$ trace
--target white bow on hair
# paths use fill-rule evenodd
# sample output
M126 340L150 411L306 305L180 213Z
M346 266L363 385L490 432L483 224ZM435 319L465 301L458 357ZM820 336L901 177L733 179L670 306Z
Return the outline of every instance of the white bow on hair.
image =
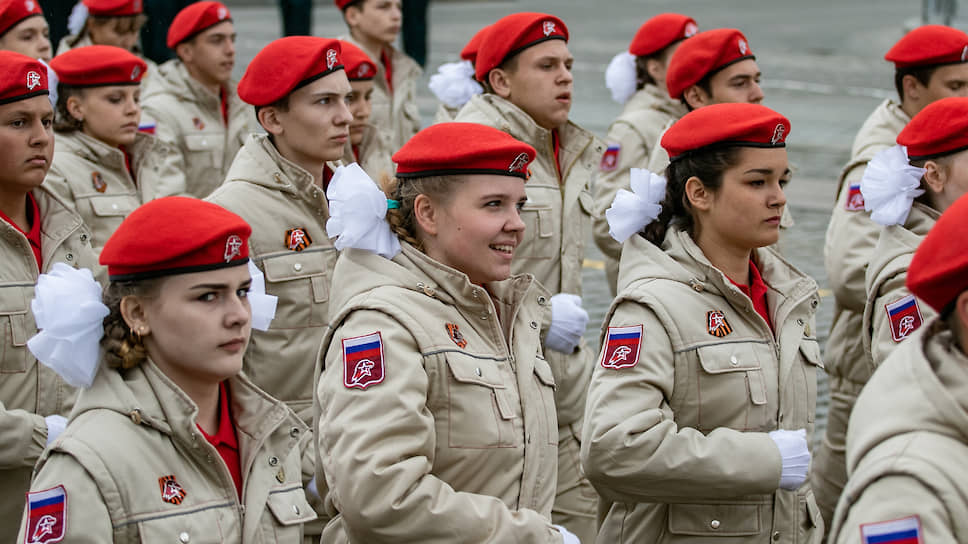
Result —
M475 72L473 65L467 59L459 62L447 63L440 66L437 73L431 76L428 86L441 102L451 108L460 108L465 104L475 95L483 93L483 87L473 79Z
M327 234L331 238L335 238L334 245L337 249L354 248L367 250L392 260L401 250L399 239L392 231L385 218L388 208L388 202L385 194L356 162L346 166L337 167L326 192L329 203L330 217L326 225Z
M45 62L41 59L36 59L46 68L48 83L49 101L54 109L56 110L58 97L57 88L59 82L59 78L54 70Z
M637 80L637 76L635 56L625 50L613 57L605 71L605 81L614 101L620 104L624 104L636 92Z
M80 0L73 7L68 19L67 28L71 35L76 36L80 34L89 15L89 11L86 5ZM58 44L52 44L55 50Z
M611 206L607 209L605 213L609 228L609 234L617 241L622 243L634 234L656 219L662 210L660 203L665 198L666 184L666 178L655 174L646 169L632 168L630 172L630 184L632 191L620 189L616 195Z
M903 224L908 217L913 201L925 191L919 188L926 169L910 165L906 149L898 144L878 153L867 165L860 184L860 190L864 200L865 210L871 212L871 219L878 224L886 226Z

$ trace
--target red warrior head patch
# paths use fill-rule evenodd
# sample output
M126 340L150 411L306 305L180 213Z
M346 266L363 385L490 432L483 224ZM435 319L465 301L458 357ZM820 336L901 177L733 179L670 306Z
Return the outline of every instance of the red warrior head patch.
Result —
M27 493L28 513L25 540L28 544L47 544L62 541L65 535L67 508L67 496L65 488L61 485L47 490Z
M446 328L451 338L457 346L463 349L467 346L467 342L460 331L458 325L451 323L447 323Z
M643 333L643 325L620 327L609 327L600 363L603 368L618 369L634 367L638 363Z
M614 170L617 168L619 155L621 148L620 144L616 143L609 143L600 161L600 170L603 172L609 172Z
M382 345L382 337L378 331L370 334L358 337L343 339L344 387L365 389L371 385L380 383L384 380L385 374Z
M286 247L291 250L298 252L303 250L312 244L312 239L302 226L286 230Z
M861 211L865 210L865 201L861 192L859 183L849 185L848 190L847 200L845 204L845 209L848 211Z
M103 193L106 191L107 185L102 176L99 172L96 171L91 174L93 188L99 193Z
M194 125L197 130L204 130L205 126L204 122L199 118L195 116L192 120Z
M892 337L895 342L899 342L905 339L922 325L923 321L916 298L912 295L908 295L892 303L885 305L890 321Z
M158 478L161 493L161 497L164 502L177 505L182 503L187 494L180 484L176 480L174 475L169 475Z
M723 312L716 310L714 311L710 311L706 313L707 329L710 335L722 338L726 336L732 332L732 328L728 323Z

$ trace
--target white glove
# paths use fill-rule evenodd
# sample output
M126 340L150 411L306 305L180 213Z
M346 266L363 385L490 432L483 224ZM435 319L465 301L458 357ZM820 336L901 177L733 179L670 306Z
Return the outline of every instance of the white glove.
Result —
M45 416L45 421L47 425L47 431L46 446L50 446L53 441L63 432L66 427L67 421L65 417L58 415Z
M559 525L551 525L556 529L562 534L563 538L563 544L581 544L579 538L564 527Z
M581 307L581 297L572 294L561 293L551 296L552 321L546 337L546 346L550 349L564 353L571 353L578 345L585 331L589 317L587 312Z
M807 446L805 429L799 429L795 431L785 430L772 431L767 434L776 443L782 458L782 465L780 483L779 488L787 490L796 490L802 485L806 478L811 456Z

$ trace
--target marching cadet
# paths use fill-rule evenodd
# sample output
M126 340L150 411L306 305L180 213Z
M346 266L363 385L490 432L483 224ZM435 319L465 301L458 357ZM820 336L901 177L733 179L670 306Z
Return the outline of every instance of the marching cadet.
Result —
M854 401L870 375L869 356L864 350L862 318L867 299L864 281L867 267L882 228L871 221L860 192L860 183L866 164L881 150L894 146L897 136L914 115L930 103L943 97L968 95L968 64L963 52L968 45L968 34L950 27L928 25L913 30L896 43L884 57L895 65L895 84L900 102L890 99L881 103L867 119L855 137L850 160L840 175L837 200L827 231L824 250L826 270L835 299L835 308L827 347L826 366L831 392L826 433L818 449L811 477L819 505L829 521L846 478L844 452L847 423Z
M474 65L481 40L488 29L490 24L477 31L460 52L461 61L454 63L446 63L440 66L437 73L431 76L428 86L440 102L433 123L449 122L454 120L462 107L474 96L483 92L481 85L476 81Z
M74 389L47 367L38 363L27 350L26 342L36 331L35 318L30 302L40 273L50 270L55 263L96 268L96 258L91 249L89 232L71 206L52 193L42 183L52 160L54 144L51 127L54 115L48 96L47 70L37 60L9 51L0 51L0 148L0 234L0 323L0 371L3 375L0 385L0 477L4 492L0 501L0 540L13 543L24 506L24 494L28 489L32 468L44 449L63 428L75 397Z
M965 541L968 534L968 490L963 469L968 461L968 438L964 435L968 422L968 350L965 345L968 340L968 246L965 235L968 215L968 198L962 197L939 218L916 251L908 269L906 284L911 293L939 314L898 346L862 389L850 419L847 442L847 459L849 478L838 503L829 542L840 544L896 543L915 542L952 544Z
M582 338L589 317L581 305L581 276L585 246L594 209L591 187L604 146L594 135L569 120L573 87L571 68L574 59L567 48L568 29L560 19L548 14L526 12L509 15L494 23L482 39L475 66L477 80L484 82L486 93L473 97L458 114L457 121L481 123L499 129L539 150L526 185L528 200L520 215L528 226L512 266L515 273L531 273L553 296L553 319L561 324L569 323L567 335L550 334L545 339L545 354L555 375L559 433L559 477L553 519L573 531L583 542L592 542L597 531L596 512L598 497L579 468L581 421L594 355Z
M669 129L660 141L672 160L666 178L633 169L632 193L623 190L607 214L617 240L623 240L618 295L609 309L602 335L602 352L589 388L581 464L601 495L611 501L597 542L620 543L690 543L695 542L820 543L824 524L806 480L816 401L816 371L822 362L813 324L819 300L816 283L783 260L770 246L776 242L785 198L782 188L790 174L784 145L791 128L787 119L764 106L752 104L718 104L691 111Z
M88 359L72 358L92 378L79 395L68 426L38 462L21 525L20 542L123 543L177 541L181 542L300 543L303 523L316 518L303 489L302 455L311 445L311 432L287 406L263 392L240 372L253 320L248 295L252 281L247 265L250 227L239 217L211 203L184 197L167 197L149 202L127 217L99 254L111 277L98 313L91 319L65 320L64 327L93 330L95 348ZM86 297L73 296L88 306L100 303L100 288L62 273L62 281L77 284L76 293L94 291ZM48 299L38 286L38 300Z
M86 46L58 55L50 64L59 77L56 122L57 149L45 185L79 213L92 233L92 244L98 251L125 218L144 201L178 192L184 186L184 176L174 163L172 148L138 129L141 112L139 103L140 85L147 66L141 59L126 50L110 46Z
M372 109L371 101L374 88L373 79L378 71L375 63L359 48L347 41L340 40L341 58L352 90L347 104L353 118L349 125L349 140L344 149L343 160L345 164L357 162L372 179L381 179L385 176L393 178L393 165L390 151L380 128L369 123Z
M498 130L477 124L442 123L421 131L393 156L398 176L381 191L361 171L350 166L335 179L329 190L335 221L330 231L344 249L334 272L331 327L319 351L324 367L316 385L318 473L325 473L331 492L329 506L339 512L327 525L321 542L419 542L428 544L501 542L578 544L575 536L551 524L557 457L553 375L541 352L541 335L549 319L549 294L530 276L510 273L525 227L519 212L526 199L525 180L535 149ZM370 233L368 239L352 240L359 232ZM358 212L373 208L380 214Z
M335 5L341 10L349 31L349 36L340 36L341 40L348 41L361 48L377 65L377 73L374 78L371 122L389 136L387 144L392 151L397 150L420 129L421 121L416 99L417 86L422 70L414 60L393 46L401 28L401 0L334 0Z
M49 29L48 24L39 5L36 0L3 0L0 4L0 50L13 51L49 63L52 56L52 48L49 36Z
M645 167L651 152L657 146L662 131L684 115L687 110L683 102L671 99L666 90L666 76L669 60L682 41L694 35L699 28L693 18L675 13L663 13L652 18L641 25L632 40L627 52L619 53L612 61L606 71L606 81L615 100L624 105L623 113L610 125L606 138L607 148L602 157L595 189L596 208L601 212L593 221L595 240L605 257L606 277L612 296L616 295L616 287L621 246L608 233L608 225L603 212L612 204L618 189L628 189L629 170L633 167Z
M181 192L201 199L207 196L223 181L232 161L248 135L257 130L252 110L239 99L231 76L235 61L235 31L229 10L220 2L204 1L190 5L177 14L167 33L167 44L178 56L159 67L156 83L143 97L144 110L156 121L155 135L178 151L177 165L185 174L185 186Z

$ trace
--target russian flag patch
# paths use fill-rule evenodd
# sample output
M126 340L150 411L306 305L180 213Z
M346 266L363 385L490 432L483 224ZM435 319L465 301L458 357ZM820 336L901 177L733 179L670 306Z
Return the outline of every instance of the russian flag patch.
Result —
M147 123L139 125L138 130L143 133L154 135L156 132L156 123Z
M25 542L32 544L45 544L59 542L64 539L66 526L66 517L67 495L64 487L60 485L53 488L36 492L27 493L28 513L27 525L25 535Z
M618 160L621 147L620 144L614 143L609 143L601 159L600 166L600 170L604 172L609 172L615 170L618 165Z
M605 346L602 353L601 366L610 369L618 369L634 367L638 362L643 334L643 324L633 326L608 328Z
M923 321L917 301L913 295L908 295L896 301L885 306L890 321L892 338L896 342L902 341L921 326Z
M863 195L860 189L860 183L849 185L847 199L845 205L845 209L848 211L863 211L865 208L865 203Z
M860 527L863 544L922 544L919 516L915 515L906 518L874 523L864 524Z
M365 389L371 385L380 383L384 380L385 372L381 334L377 332L362 336L342 339L344 370L344 386L348 388L356 388Z

